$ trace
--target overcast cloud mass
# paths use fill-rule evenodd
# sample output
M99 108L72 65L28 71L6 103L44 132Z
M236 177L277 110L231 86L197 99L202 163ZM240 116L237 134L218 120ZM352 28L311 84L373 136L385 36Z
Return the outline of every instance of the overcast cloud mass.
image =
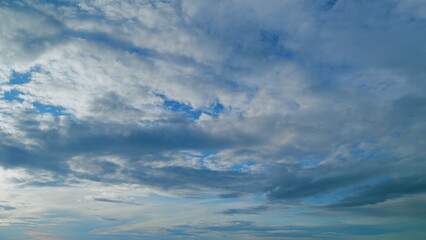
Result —
M26 240L121 239L262 239L426 240L426 2L421 0L124 0L4 0L0 2L0 239Z

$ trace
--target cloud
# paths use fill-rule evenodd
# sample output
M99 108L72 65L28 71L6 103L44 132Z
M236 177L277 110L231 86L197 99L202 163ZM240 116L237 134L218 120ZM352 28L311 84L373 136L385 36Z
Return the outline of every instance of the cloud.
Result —
M30 1L0 2L0 138L0 166L6 171L19 172L19 177L8 176L0 179L21 189L58 189L84 186L81 191L93 191L88 185L135 186L175 199L216 199L220 203L253 199L252 207L222 206L206 214L213 214L225 209L217 218L236 218L242 214L269 214L268 210L284 204L303 208L318 207L324 211L340 212L344 209L375 208L421 195L425 188L421 174L425 169L425 93L424 20L424 9L418 0L381 2L340 0L336 1L271 1L267 3L256 1L95 1ZM95 202L114 203L131 206L125 199L101 195ZM180 229L169 229L170 235L191 234ZM257 228L254 223L241 223L234 226ZM196 231L214 231L202 227ZM7 212L24 211L18 208ZM314 234L305 237L321 238Z
M269 206L264 205L261 205L257 206L251 207L239 209L230 209L220 212L222 214L228 215L245 214L258 214L263 212L269 209Z
M135 205L144 205L142 204L133 202L117 200L105 198L97 198L97 197L93 199L94 201L110 203L126 204Z
M365 21L373 30L358 27L360 7L344 1L330 2L326 12L323 3L315 3L304 11L301 3L281 2L261 6L257 3L223 2L211 13L207 12L213 2L175 4L142 2L131 7L131 2L100 4L81 1L74 4L56 5L24 3L7 5L2 11L25 13L25 18L44 16L41 20L34 21L36 28L23 23L6 28L13 32L30 32L43 27L43 31L31 33L41 39L56 36L67 40L55 43L55 48L42 49L32 64L38 67L38 71L26 70L32 80L15 87L23 101L12 113L16 142L1 143L3 166L48 169L59 173L100 181L109 181L95 174L111 174L123 181L133 181L161 186L160 182L169 180L148 181L144 174L134 171L135 166L151 165L158 161L169 166L153 169L142 167L157 176L166 172L205 176L200 186L219 187L207 177L228 179L221 180L224 192L235 191L233 181L232 167L245 162L254 162L256 167L248 179L257 179L259 169L271 171L261 187L245 186L242 194L265 191L269 199L300 199L324 194L377 177L377 172L387 172L379 169L379 159L367 170L356 166L369 157L354 152L351 146L362 146L362 152L395 147L401 138L410 138L415 124L406 122L408 118L394 118L397 111L419 112L420 106L410 99L420 99L412 85L413 79L403 71L397 74L385 64L373 57L370 68L360 63L364 58L360 51L349 50L347 43L341 36L349 33L334 20L341 19L348 23L353 37L376 40L357 47L365 49L374 48L379 40L373 32L385 24L386 17L369 15ZM223 108L216 118L191 119L186 115L166 108L170 102L184 106L194 112L202 112L213 104L220 104ZM44 120L39 116L33 121L24 120L39 105L56 107L69 117ZM182 166L183 161L176 152L187 150L218 153L205 159L203 169L199 164ZM323 161L318 167L309 169L293 164L308 158ZM163 30L172 25L172 33L187 40L157 43L170 34ZM334 62L321 59L328 67L323 69L311 54L336 58ZM116 162L95 160L94 155L119 157ZM354 65L352 69L334 69L335 61ZM415 23L407 23L402 20L395 25L398 30L407 24L416 29ZM313 64L313 68L308 69L299 62L302 57ZM260 55L266 59L264 64L257 64L248 71L248 67L257 62ZM384 53L376 48L368 55L380 57ZM156 18L162 14L161 20L150 22L143 14ZM315 35L319 41L318 47L312 47L311 40ZM388 133L392 127L394 134L404 134L395 140ZM346 164L335 161L338 157L352 160ZM331 81L325 80L325 74L337 73ZM291 10L300 13L282 16L281 12ZM402 133L398 124L410 124ZM350 52L332 51L331 45ZM20 144L30 141L34 144L31 148ZM398 156L397 152L387 151L384 155ZM383 36L394 34L395 30L386 30ZM47 110L41 110L42 117L47 118ZM222 56L213 54L222 47ZM262 163L275 166L270 168L261 167ZM372 6L367 6L367 13L373 12ZM54 49L54 55L43 54ZM8 122L3 128L11 128L12 124ZM384 9L391 9L390 5L384 3ZM99 23L101 27L94 29L94 23ZM308 55L304 48L314 50ZM353 168L358 169L353 173L347 173ZM401 44L392 41L389 46ZM235 26L224 24L233 21ZM353 54L353 61L346 61ZM325 172L334 172L323 177ZM320 33L315 26L322 27ZM412 97L404 96L414 92ZM193 184L181 183L188 187Z
M336 190L360 184L375 177L380 176L380 171L385 172L385 169L380 169L374 166L371 166L371 170L365 169L358 171L344 163L339 168L337 164L330 165L326 164L314 168L288 167L284 166L274 169L271 181L270 191L267 193L267 197L272 201L278 201L285 200L292 201L319 196L336 191Z
M15 210L16 208L11 206L5 205L0 205L0 209L1 208L6 211Z
M231 238L246 238L263 239L286 238L298 239L335 238L339 239L343 237L354 236L358 237L363 236L372 236L381 234L385 232L390 233L397 231L381 226L360 225L350 224L328 224L317 226L311 226L307 227L303 226L264 226L248 221L231 221L218 224L213 224L204 226L190 225L176 225L163 230L164 232L157 233L156 236L162 238L163 234L168 232L179 233L177 236L182 235L196 235L206 239L213 234L220 234L224 237Z
M331 205L334 207L350 207L367 205L371 204L375 204L407 195L417 194L426 192L426 184L425 180L423 176L416 175L416 176L403 177L398 179L394 179L386 180L382 182L375 185L370 186L366 186L353 196L349 196L334 204Z
M17 70L23 70L32 64L37 58L46 53L65 40L63 32L63 27L62 23L46 14L20 2L3 2L0 9L2 18L1 32L2 39L0 53L2 54L1 65L8 66Z

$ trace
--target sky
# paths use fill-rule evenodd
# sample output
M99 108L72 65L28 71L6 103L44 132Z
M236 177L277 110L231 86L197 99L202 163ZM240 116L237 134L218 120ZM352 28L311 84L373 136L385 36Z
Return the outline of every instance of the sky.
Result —
M281 239L310 240L328 239L343 240L426 240L426 4L424 0L79 0L2 0L0 4L0 240L73 240L192 239L196 240Z

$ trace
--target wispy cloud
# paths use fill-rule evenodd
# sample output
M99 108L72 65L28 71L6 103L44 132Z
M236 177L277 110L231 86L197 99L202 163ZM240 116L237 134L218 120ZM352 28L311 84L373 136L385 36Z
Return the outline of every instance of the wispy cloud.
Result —
M269 209L271 207L264 205L260 205L258 206L250 207L246 208L234 209L228 209L219 213L227 215L246 214L258 214L263 212Z
M111 199L105 198L101 198L97 197L92 199L95 201L111 203L125 204L134 205L142 205L144 204L134 202L118 200Z

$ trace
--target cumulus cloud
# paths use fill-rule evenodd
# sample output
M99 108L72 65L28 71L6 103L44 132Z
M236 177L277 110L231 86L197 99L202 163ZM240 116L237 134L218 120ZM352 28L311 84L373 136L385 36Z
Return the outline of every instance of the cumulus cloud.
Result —
M285 204L314 204L319 199L327 211L376 206L424 194L425 188L421 175L425 168L425 94L424 13L421 1L302 1L187 1L31 1L21 0L0 2L0 166L8 171L22 171L20 177L10 177L11 181L23 188L64 188L88 182L117 186L135 185L161 195L196 199L213 197L225 201L242 201L250 197L258 201L253 208L227 207L221 217L236 217L241 214L255 215ZM131 204L125 198L95 197L94 202Z

